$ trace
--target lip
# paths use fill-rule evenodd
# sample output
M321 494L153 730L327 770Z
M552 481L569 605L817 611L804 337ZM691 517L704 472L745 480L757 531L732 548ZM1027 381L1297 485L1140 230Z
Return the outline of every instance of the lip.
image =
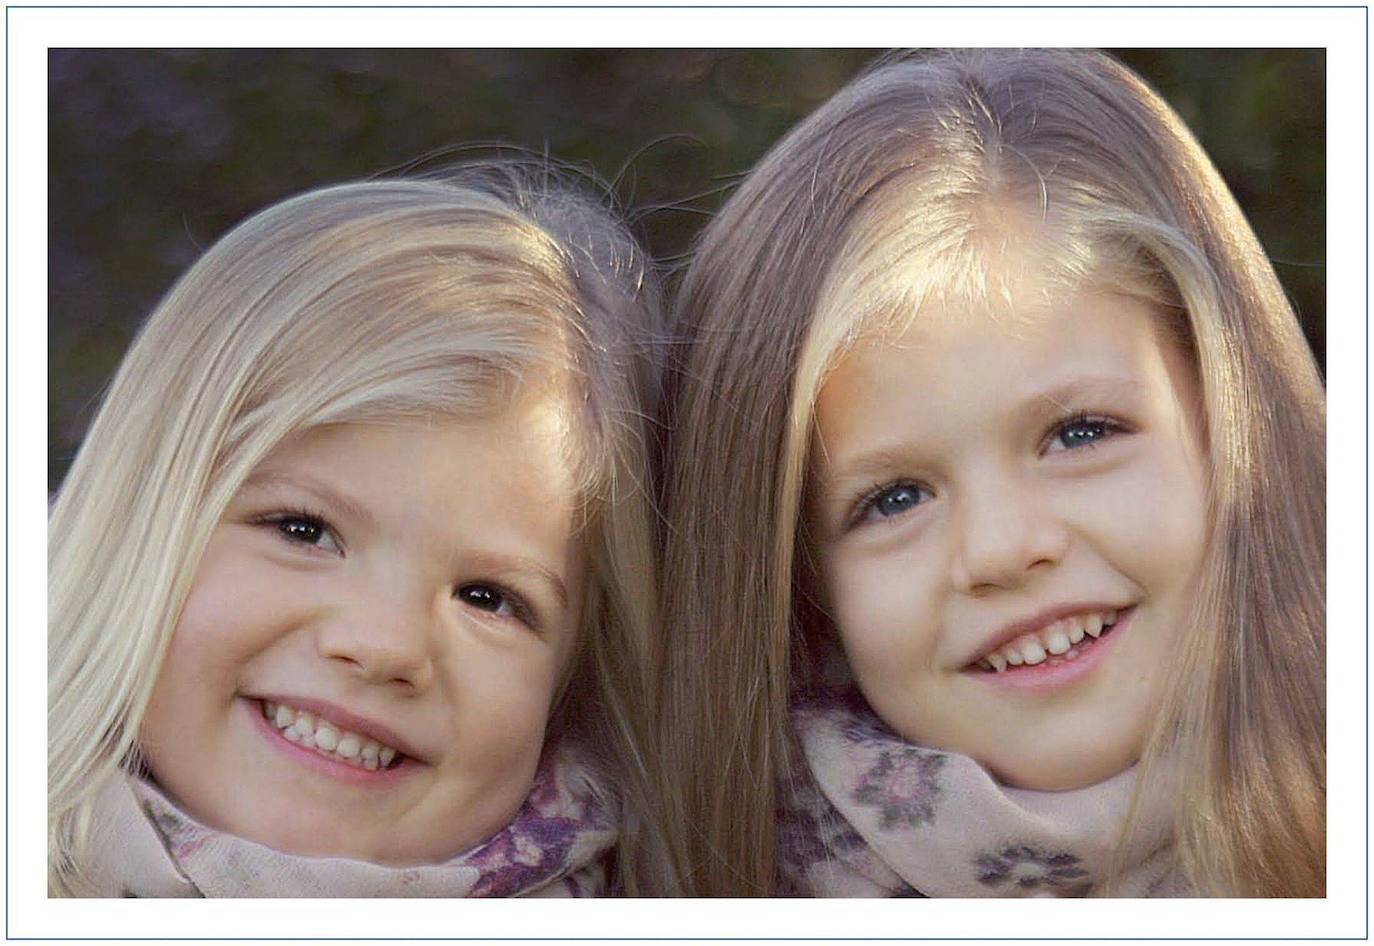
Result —
M1135 610L1135 605L1122 609L1104 608L1101 610L1118 610L1118 618L1110 633L1096 639L1074 659L1050 657L1044 662L1031 666L1024 665L1008 669L1003 672L990 672L974 666L966 668L964 673L985 684L1019 689L1048 689L1067 685L1090 673L1110 656L1119 637L1129 629ZM1069 612L1063 616L1080 612Z
M338 730L348 730L390 746L402 754L417 762L429 763L426 755L402 735L386 725L353 713L327 701L306 697L291 696L271 693L249 695L245 697L260 703L265 701L286 705L294 709L303 710L328 722Z
M293 762L317 773L348 784L363 786L382 786L389 785L414 773L421 764L406 756L399 765L385 769L369 770L329 758L320 753L287 740L277 728L261 714L261 701L251 698L241 698L252 725L279 751Z
M1052 606L1026 618L1016 620L991 632L965 656L961 668L972 666L976 661L1025 634L1036 631L1060 619L1093 612L1116 611L1119 615L1134 608L1134 604L1109 603L1101 601L1085 601Z

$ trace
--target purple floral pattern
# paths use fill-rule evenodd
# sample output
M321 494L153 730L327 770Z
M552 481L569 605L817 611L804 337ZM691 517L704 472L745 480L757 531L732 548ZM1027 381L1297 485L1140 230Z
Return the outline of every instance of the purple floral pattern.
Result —
M915 828L933 822L936 816L936 801L943 790L938 778L946 759L945 755L908 746L882 750L877 762L862 775L852 797L855 801L879 810L879 825L884 831L900 827Z
M167 888L191 886L204 896L404 896L490 897L532 894L584 896L604 895L606 884L604 860L618 833L614 818L594 787L594 773L573 746L553 747L540 763L529 795L511 823L485 842L440 864L398 868L345 858L315 857L289 854L197 823L146 781L131 781L143 817L137 822L155 830L174 863L177 877ZM186 895L157 892L150 896Z
M801 713L804 717L813 718L828 711L832 717L839 715L838 726L841 737L850 744L877 754L877 760L862 773L852 794L853 801L879 810L879 827L885 831L901 828L917 828L932 822L936 816L936 802L944 790L939 777L948 757L943 753L906 744L872 712L862 694L852 687L839 694L802 703Z
M916 827L934 819L936 800L942 791L938 776L946 758L940 753L906 746L874 715L857 689L812 693L793 703L793 718L800 734L820 730L836 733L842 742L860 749L867 766L838 801L842 806L850 801L879 809L880 829L886 831L901 825ZM783 881L778 892L782 896L815 895L813 872L820 865L840 866L852 876L865 878L858 886L879 890L892 897L923 897L921 893L882 865L858 827L842 814L816 781L807 763L794 776L786 807L779 820L779 850Z
M778 820L778 841L783 880L778 896L805 896L809 894L803 879L813 864L824 862L864 848L866 844L858 833L813 785L801 782L793 789L789 805Z
M1082 868L1080 857L1068 852L1049 852L1031 845L1013 844L994 851L985 852L974 858L978 882L990 887L1012 886L1022 891L1045 890L1060 896L1084 896L1089 888L1088 872Z
M1117 860L1120 896L1145 896L1189 888L1176 874L1169 828L1173 815L1174 796L1157 788L1147 796L1149 830L1122 841L1121 820L1140 787L1137 774L1129 769L1098 784L1063 793L1034 792L1003 785L973 758L911 744L880 721L855 687L814 691L800 696L791 706L791 716L802 757L792 784L806 787L783 797L788 806L779 821L780 858L786 883L781 892L818 896L1084 897Z
M463 858L464 862L482 871L482 877L469 895L475 897L500 897L509 896L561 877L575 867L574 848L586 832L614 832L614 825L605 808L585 784L572 785L559 778L556 768L547 762L540 768L530 795L511 824ZM581 895L597 895L601 891L587 891Z

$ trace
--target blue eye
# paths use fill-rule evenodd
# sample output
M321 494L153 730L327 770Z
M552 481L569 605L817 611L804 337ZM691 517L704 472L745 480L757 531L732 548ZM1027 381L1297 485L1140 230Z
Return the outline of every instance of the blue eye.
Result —
M898 483L883 488L873 493L860 505L860 519L870 519L875 516L887 519L899 516L929 499L929 491L913 483Z
M1122 426L1104 417L1077 416L1059 425L1052 433L1048 450L1062 449L1069 450L1087 446L1092 446L1122 431Z
M893 516L912 508L921 501L920 492L917 488L909 485L903 484L886 490L877 497L874 504L875 509L883 516Z

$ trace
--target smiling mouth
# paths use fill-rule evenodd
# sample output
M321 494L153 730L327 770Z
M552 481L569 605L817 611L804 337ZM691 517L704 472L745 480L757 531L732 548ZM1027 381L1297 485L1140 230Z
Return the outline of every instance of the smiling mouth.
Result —
M395 749L376 740L338 727L312 713L279 703L263 700L261 704L262 716L288 740L332 760L370 771L393 769L399 766L407 757Z
M995 649L969 665L969 669L976 669L999 674L1022 666L1035 666L1046 662L1053 664L1074 660L1112 630L1124 611L1105 610L1089 612L1057 620L1035 631L1027 633Z

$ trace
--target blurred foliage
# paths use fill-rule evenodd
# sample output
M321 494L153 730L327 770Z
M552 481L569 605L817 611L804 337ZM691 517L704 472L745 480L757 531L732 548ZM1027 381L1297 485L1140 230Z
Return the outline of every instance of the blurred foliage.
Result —
M305 189L455 156L473 142L512 144L590 169L613 182L623 204L641 210L639 232L657 258L678 261L727 190L784 131L839 89L877 50L213 50L179 51L96 49L49 51L49 482L59 485L104 389L138 326L183 269L228 228L256 209ZM1324 271L1325 59L1323 50L1119 50L1115 53L1155 84L1197 134L1249 215L1299 312L1319 358L1324 354Z

